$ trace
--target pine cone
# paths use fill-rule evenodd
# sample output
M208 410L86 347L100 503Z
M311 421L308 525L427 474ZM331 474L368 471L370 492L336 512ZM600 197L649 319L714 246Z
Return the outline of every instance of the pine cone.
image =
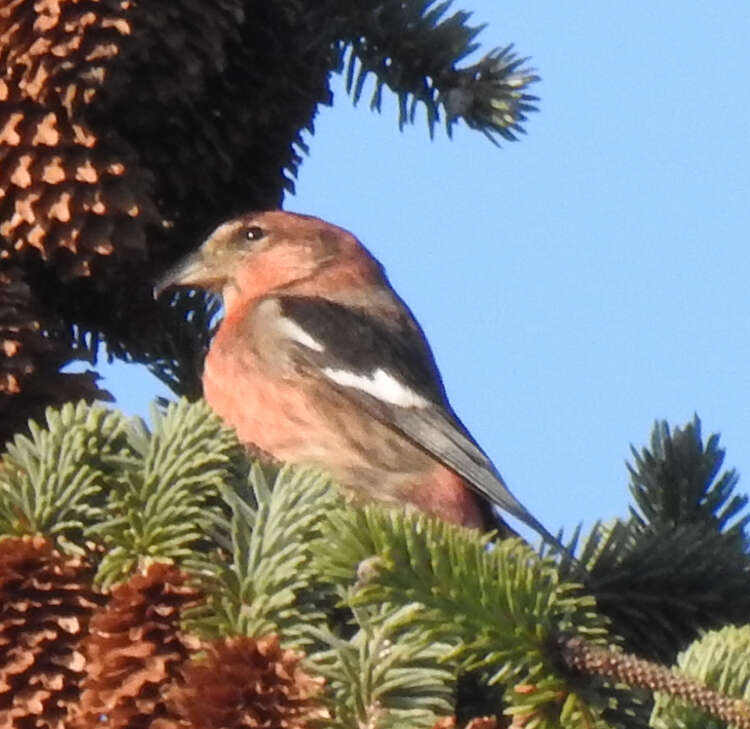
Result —
M142 252L145 248L145 225L156 220L149 196L147 175L138 168L136 152L116 134L97 133L87 120L86 112L107 76L111 62L118 54L121 40L132 31L127 16L128 3L102 2L94 5L67 0L12 0L0 12L0 62L6 71L0 82L0 146L2 153L0 232L7 242L1 257L15 259L35 248L43 259L50 262L63 280L89 274L93 257L110 255L117 246Z
M90 632L81 649L87 661L87 674L82 683L80 708L71 726L81 728L95 726L114 728L148 726L153 719L167 715L164 694L191 651L199 646L199 641L182 633L180 627L181 611L195 604L199 596L197 590L187 584L186 576L173 566L154 563L148 570L113 589L109 603L94 615L90 624Z
M312 725L314 721L326 717L328 713L316 700L322 689L323 679L310 677L300 667L301 654L280 648L277 635L256 639L238 636L206 645L207 658L190 660L183 669L184 683L172 689L168 698L168 704L174 716L181 717L177 722L159 721L152 729L171 729L175 727L198 729L233 729L243 727L255 729L303 729Z
M32 727L61 729L79 695L78 687L85 672L85 660L78 644L86 633L91 613L104 599L91 588L93 570L81 557L67 557L55 550L48 541L40 537L4 538L0 543L0 726L28 729Z
M128 260L128 273L144 273L132 254L156 251L157 265L176 257L219 220L250 208L277 206L290 183L283 170L295 171L299 158L293 147L301 145L299 130L310 125L317 103L330 99L326 76L339 60L319 28L309 27L304 11L252 5L241 0L174 0L169 3L136 3L131 0L10 0L0 11L0 61L5 70L0 79L0 233L9 241L1 255L12 259L33 248L55 268L61 280L104 274L101 259L120 253L118 266Z

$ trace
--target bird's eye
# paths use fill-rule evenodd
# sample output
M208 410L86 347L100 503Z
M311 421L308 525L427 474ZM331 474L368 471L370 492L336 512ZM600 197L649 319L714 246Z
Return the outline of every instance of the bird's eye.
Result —
M245 230L245 234L246 238L251 241L257 241L265 237L266 233L261 227L257 226L251 226Z

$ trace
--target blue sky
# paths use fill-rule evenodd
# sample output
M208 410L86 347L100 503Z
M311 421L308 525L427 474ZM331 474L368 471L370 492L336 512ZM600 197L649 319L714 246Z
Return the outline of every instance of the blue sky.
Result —
M286 209L318 215L354 231L385 265L393 283L423 324L434 349L454 408L498 466L516 495L552 530L624 514L629 503L625 464L631 443L645 445L655 418L682 425L698 412L706 435L719 430L729 464L750 475L750 332L748 232L750 228L750 105L748 88L750 7L747 3L539 3L487 0L456 0L454 9L473 10L475 21L490 24L479 37L483 51L514 41L520 54L529 55L543 80L535 87L541 112L530 116L523 141L497 150L480 134L458 125L451 142L440 129L432 143L422 120L398 133L396 105L387 96L381 115L369 112L367 91L354 109L339 77L334 79L335 106L321 109L294 195L286 199ZM144 372L121 365L105 369L106 383L126 412L146 414L149 400L164 391Z

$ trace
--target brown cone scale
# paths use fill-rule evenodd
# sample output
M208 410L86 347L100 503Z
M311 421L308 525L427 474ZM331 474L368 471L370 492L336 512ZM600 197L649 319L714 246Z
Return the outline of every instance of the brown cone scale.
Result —
M104 599L91 588L93 569L81 558L62 555L41 537L0 539L0 726L15 729L62 729L78 700L80 683L86 671L86 661L80 647L81 640L86 636L90 615Z
M113 589L108 604L93 616L88 637L81 648L87 662L87 673L82 683L80 705L71 727L82 729L95 726L111 729L123 727L146 727L157 718L169 715L163 698L190 653L200 645L198 640L183 633L180 628L183 609L195 604L199 596L198 591L187 583L185 575L170 565L154 564L145 571Z
M315 726L317 721L328 716L327 711L318 700L323 686L323 679L308 675L300 666L301 654L280 647L278 637L273 635L261 638L235 637L206 644L204 658L195 658L184 666L184 681L169 693L168 703L175 719L158 722L153 729L168 729L175 727L198 729L304 729Z

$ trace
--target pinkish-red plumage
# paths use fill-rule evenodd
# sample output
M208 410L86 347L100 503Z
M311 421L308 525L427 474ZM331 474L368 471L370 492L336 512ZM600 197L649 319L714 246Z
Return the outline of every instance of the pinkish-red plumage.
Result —
M203 380L205 399L223 419L235 428L241 441L253 445L281 461L322 466L331 473L340 484L349 487L351 494L378 500L413 504L422 510L451 522L479 528L488 528L493 525L482 505L482 499L460 477L410 442L394 435L391 429L366 414L351 411L351 404L333 389L320 393L321 384L306 379L292 380L268 377L262 357L254 354L246 339L236 333L230 324L221 328L206 361ZM240 350L237 346L238 341L244 342Z

